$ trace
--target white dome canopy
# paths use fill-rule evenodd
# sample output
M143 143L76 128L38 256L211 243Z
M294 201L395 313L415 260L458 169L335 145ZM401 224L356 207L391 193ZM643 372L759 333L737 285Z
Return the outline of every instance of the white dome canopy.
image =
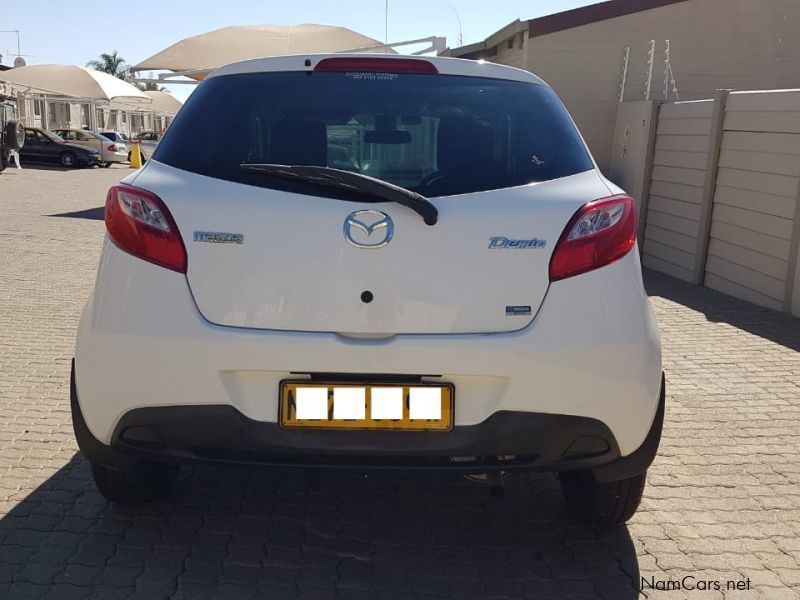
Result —
M231 26L187 38L144 60L133 67L134 71L159 70L169 70L175 72L199 71L206 72L224 65L244 60L269 56L337 52L378 47L382 43L346 28L312 24L297 25L253 25ZM204 73L190 75L197 79L203 79Z
M0 72L0 79L16 87L28 88L41 92L84 99L103 100L124 99L130 102L141 102L150 103L152 99L143 92L129 83L106 73L89 68L71 65L47 64L45 65L31 65Z

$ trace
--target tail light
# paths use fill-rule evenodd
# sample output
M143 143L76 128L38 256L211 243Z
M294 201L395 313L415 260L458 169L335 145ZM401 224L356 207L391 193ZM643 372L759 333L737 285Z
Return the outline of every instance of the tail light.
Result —
M557 281L595 269L611 263L625 256L635 245L637 233L637 220L634 200L625 194L596 201L585 205L573 216L562 235L553 253L550 263L550 281Z
M107 197L105 209L105 221L108 233L113 242L123 250L137 257L169 269L185 273L187 265L186 251L181 237L173 218L164 204L158 197L147 191L124 184L119 184L110 188Z
M314 71L333 72L367 72L421 74L438 74L438 70L434 64L426 60L419 59L401 58L368 57L362 58L356 57L325 58L315 66Z
M107 148L107 150L112 152L116 152L118 151L118 147L114 144L110 144Z

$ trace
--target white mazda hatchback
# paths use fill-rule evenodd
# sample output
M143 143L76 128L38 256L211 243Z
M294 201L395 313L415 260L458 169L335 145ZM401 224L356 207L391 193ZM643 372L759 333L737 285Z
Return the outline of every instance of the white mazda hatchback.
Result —
M75 434L101 492L112 502L141 502L167 493L181 463L197 461L305 468L418 469L491 474L523 469L558 471L568 506L598 525L622 523L636 511L661 435L665 399L659 336L642 282L634 201L601 175L569 116L551 88L529 72L492 64L456 59L336 54L266 58L229 65L212 73L190 97L147 165L109 190L105 210L107 233L95 286L80 323L73 372L72 405Z

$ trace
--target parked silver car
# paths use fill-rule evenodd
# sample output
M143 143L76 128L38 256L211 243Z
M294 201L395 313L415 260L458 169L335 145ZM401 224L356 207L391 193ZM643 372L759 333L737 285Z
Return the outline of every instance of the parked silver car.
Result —
M127 148L127 161L130 162L132 145L132 140L124 133L117 131L100 131L99 134L115 142L119 142L125 144Z
M52 132L54 133L69 143L96 149L100 154L100 164L107 168L113 163L121 163L126 161L128 153L127 147L124 143L113 141L99 133L85 130L73 129L56 129Z
M127 145L131 142L127 135L121 132L115 131L100 131L99 134L111 140L111 141L123 143Z

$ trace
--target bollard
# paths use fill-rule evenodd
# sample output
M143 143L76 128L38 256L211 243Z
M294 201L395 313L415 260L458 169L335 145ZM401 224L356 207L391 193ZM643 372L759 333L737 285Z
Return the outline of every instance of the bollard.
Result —
M130 167L136 169L141 168L142 164L140 148L140 145L138 141L133 141L132 144L130 162Z

